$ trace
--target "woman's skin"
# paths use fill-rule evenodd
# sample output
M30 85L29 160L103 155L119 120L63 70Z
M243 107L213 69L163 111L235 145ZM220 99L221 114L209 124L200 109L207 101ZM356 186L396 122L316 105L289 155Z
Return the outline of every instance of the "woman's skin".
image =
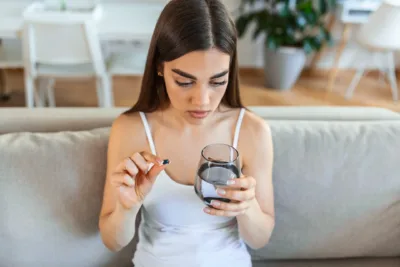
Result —
M202 148L211 143L223 143L232 144L235 127L240 110L222 106L221 100L226 90L229 76L230 56L214 48L209 50L192 52L172 61L166 62L159 66L159 73L164 79L170 102L169 108L146 114L151 127L156 148L157 155L151 154L142 121L138 113L124 114L117 118L112 127L109 143L107 173L103 204L99 223L103 241L110 250L117 251L127 245L135 235L135 219L145 197L150 191L160 172L164 170L175 182L189 186L193 186ZM213 202L214 209L205 207L204 211L212 216L236 216L241 237L253 249L261 248L268 243L275 224L272 176L273 146L270 128L265 120L246 110L241 127L238 148L243 176L230 185L221 196L231 199L231 203ZM165 165L159 164L164 158L171 162ZM140 184L134 184L140 180Z

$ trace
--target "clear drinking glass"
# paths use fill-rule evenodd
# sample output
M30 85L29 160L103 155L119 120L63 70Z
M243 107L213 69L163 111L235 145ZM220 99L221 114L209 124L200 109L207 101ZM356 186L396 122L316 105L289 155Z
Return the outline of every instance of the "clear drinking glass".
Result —
M195 192L199 197L207 206L211 206L211 201L214 200L229 202L230 200L222 197L217 194L216 190L218 187L223 188L227 186L227 181L234 178L239 178L241 174L240 168L239 155L238 151L233 147L227 144L212 144L203 148L195 181Z

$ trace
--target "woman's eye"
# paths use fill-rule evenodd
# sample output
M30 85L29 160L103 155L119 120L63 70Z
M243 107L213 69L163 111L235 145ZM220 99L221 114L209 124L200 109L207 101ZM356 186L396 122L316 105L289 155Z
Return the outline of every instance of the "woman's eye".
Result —
M224 81L220 82L213 82L212 85L217 86L222 86L226 84L227 82L228 81Z
M177 85L183 87L187 87L193 84L193 82L184 82L186 83L175 81Z

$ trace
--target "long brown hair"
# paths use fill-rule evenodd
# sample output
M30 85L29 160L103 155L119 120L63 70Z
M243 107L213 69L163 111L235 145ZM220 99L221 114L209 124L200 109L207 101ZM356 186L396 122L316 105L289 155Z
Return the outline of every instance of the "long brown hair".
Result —
M212 48L216 48L225 53L229 54L231 57L229 76L229 80L225 94L222 99L222 104L234 108L243 107L240 96L239 87L238 67L237 56L237 34L235 26L224 4L217 0L171 0L162 11L155 28L150 45L138 100L134 106L125 113L141 111L144 112L152 112L160 108L166 108L169 104L169 99L165 87L164 79L157 74L162 63L176 59L190 52L198 50L206 50Z

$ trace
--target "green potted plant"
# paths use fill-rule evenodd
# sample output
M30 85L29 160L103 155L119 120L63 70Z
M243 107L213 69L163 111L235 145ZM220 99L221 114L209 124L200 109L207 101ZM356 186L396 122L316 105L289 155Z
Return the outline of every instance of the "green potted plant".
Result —
M264 58L265 86L276 89L287 90L291 88L297 80L306 62L307 55L320 50L324 44L332 45L332 37L326 25L326 19L336 7L336 0L241 0L241 4L239 8L239 14L236 20L236 25L239 37L242 38L246 33L249 28L250 24L255 24L254 30L251 37L255 39L262 35L265 37Z

